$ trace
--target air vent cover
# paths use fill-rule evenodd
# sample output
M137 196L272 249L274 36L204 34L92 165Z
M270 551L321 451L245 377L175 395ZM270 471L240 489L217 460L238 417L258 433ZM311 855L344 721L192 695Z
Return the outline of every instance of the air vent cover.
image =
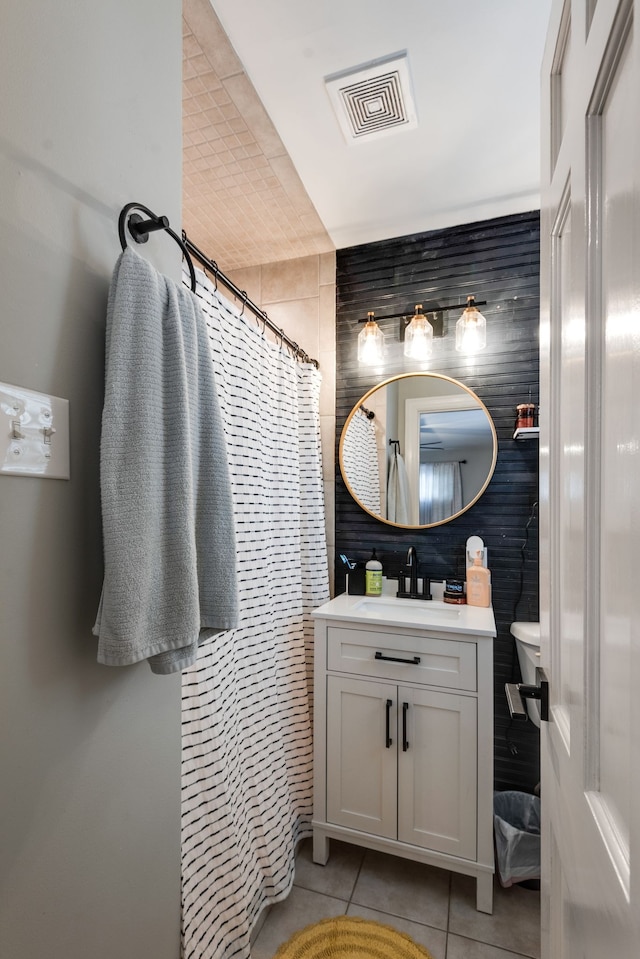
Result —
M409 129L417 126L417 118L413 100L406 52L402 52L326 77L325 83L343 133L348 143Z

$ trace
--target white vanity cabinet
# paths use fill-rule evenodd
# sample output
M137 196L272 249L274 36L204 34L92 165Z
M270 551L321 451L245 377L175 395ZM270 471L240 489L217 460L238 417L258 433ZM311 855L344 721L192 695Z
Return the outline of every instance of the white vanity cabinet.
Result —
M315 612L314 775L313 861L326 863L331 837L477 877L477 909L492 912L493 854L493 688L492 640L495 630L491 610L460 613L467 607L453 607L451 614L443 604L422 604L422 613L410 607L410 619L424 618L425 625L399 618L390 626L395 604L386 600L376 617L375 600L369 600L365 620L358 615L362 597L340 596Z

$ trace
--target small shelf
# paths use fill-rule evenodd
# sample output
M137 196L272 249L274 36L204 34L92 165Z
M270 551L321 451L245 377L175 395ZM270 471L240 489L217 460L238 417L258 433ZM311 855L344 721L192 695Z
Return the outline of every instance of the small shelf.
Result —
M539 437L539 427L520 427L515 429L513 436L513 440L520 440L533 439Z

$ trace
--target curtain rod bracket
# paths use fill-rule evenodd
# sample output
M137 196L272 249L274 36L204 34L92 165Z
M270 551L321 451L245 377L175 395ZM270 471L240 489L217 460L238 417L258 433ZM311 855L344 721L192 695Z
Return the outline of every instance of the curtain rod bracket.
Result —
M133 213L129 218L127 225L129 231L136 242L141 243L147 243L150 233L161 230L167 230L169 227L169 219L165 216L161 216L156 219L150 219L144 220L138 213Z

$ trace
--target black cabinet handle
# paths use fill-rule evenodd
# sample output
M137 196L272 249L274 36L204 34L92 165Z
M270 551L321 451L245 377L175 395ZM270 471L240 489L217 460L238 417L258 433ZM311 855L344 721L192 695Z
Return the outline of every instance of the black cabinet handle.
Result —
M407 659L384 655L384 654L376 650L375 655L375 659L379 660L402 663L412 665L418 665L421 661L419 656L415 656L411 659Z
M402 733L403 741L402 745L403 751L407 751L409 744L407 738L407 714L409 707L409 703L405 702L402 705Z
M386 748L390 748L392 744L392 740L390 736L390 711L392 704L392 700L387 698L386 703L386 732L385 736L386 742L385 741Z

